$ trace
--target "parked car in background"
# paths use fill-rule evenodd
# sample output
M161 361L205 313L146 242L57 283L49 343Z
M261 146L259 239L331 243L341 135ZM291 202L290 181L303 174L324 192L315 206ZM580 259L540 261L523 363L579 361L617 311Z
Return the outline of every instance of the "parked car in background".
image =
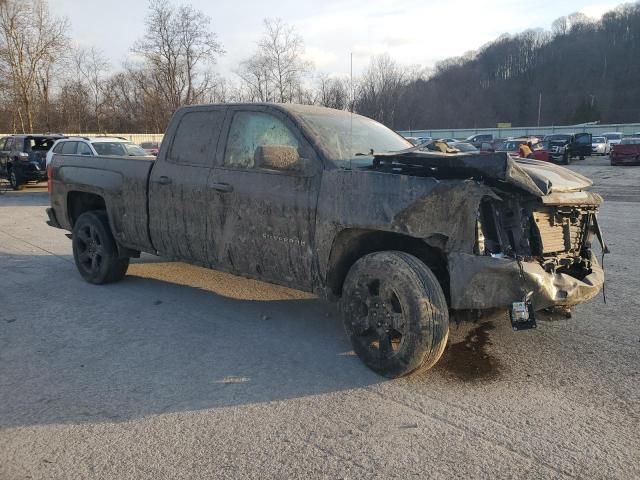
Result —
M591 153L594 155L606 155L610 153L611 147L606 137L602 136L593 136L592 139L592 146Z
M46 155L58 138L64 138L60 135L47 135L29 134L27 135L14 135L3 138L0 142L0 176L8 179L13 190L21 190L29 182L47 181L46 160Z
M555 134L547 136L543 140L549 144L549 152L551 160L559 159L564 164L569 164L573 158L578 157L582 160L591 154L592 142L592 135L589 133L564 133L562 134Z
M141 142L140 147L144 149L149 155L157 156L159 152L160 144L157 142Z
M537 138L533 139L529 137L523 137L521 138L508 139L496 145L494 150L497 152L506 152L516 157L520 156L519 151L521 145L531 142L532 144L532 153L530 158L546 161L550 161L550 155L548 151L544 149L542 145Z
M619 144L616 144L611 147L610 159L610 163L612 166L619 165L640 165L640 136L636 137L623 138Z
M469 143L465 142L456 142L451 146L454 148L460 151L461 152L479 152L479 149L477 148L473 145Z
M608 142L611 146L618 144L620 144L624 136L621 132L609 132L598 135L606 138Z
M58 154L67 155L74 155L95 156L99 155L112 156L129 156L152 157L142 147L121 137L115 137L101 136L99 137L66 137L58 140L47 154L46 159L46 165L49 165L54 155Z
M477 148L482 148L483 143L492 143L494 139L493 134L477 134L470 136L464 140L466 143L470 143Z
M455 139L451 138L440 138L439 141L442 141L446 143L451 145L451 144L459 142Z

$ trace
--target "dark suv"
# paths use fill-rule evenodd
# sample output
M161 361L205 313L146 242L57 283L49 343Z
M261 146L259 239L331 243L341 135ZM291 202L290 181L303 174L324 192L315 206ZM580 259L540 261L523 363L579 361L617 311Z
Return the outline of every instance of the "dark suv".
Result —
M46 154L57 139L64 138L60 135L45 135L31 134L29 135L17 135L6 137L0 139L0 176L8 179L13 189L18 190L22 189L27 182L47 181L46 160Z
M469 137L464 141L473 145L478 149L482 149L483 144L487 144L493 142L494 138L492 134L477 134Z
M556 134L545 136L544 141L549 143L549 151L551 160L560 159L562 164L568 165L572 158L579 157L581 161L587 156L591 155L592 135L589 133L564 133L562 134Z

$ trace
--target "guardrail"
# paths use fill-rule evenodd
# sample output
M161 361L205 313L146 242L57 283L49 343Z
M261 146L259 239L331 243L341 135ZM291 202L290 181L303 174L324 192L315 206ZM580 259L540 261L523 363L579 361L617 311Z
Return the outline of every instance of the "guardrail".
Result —
M565 126L554 126L503 128L483 128L461 129L436 129L406 130L398 131L398 133L404 136L419 137L448 138L463 139L476 134L491 134L495 137L500 138L535 135L548 135L556 133L581 133L579 132L591 133L594 135L611 132L619 132L626 135L640 133L640 123L632 123L630 124L608 124Z

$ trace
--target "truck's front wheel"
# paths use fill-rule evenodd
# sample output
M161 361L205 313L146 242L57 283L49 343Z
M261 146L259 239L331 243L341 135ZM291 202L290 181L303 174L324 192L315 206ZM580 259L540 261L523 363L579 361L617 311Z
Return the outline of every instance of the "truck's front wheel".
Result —
M103 284L121 280L125 275L129 265L129 259L119 257L116 243L111 233L106 213L101 211L90 211L82 214L74 224L72 239L73 252L76 265L80 273L85 280L94 284Z
M349 271L343 286L343 294L340 303L345 328L355 352L368 367L380 374L391 378L403 376L419 369L425 370L432 367L441 357L447 342L449 322L448 309L444 294L434 274L425 264L415 257L404 252L386 251L369 254L358 260Z

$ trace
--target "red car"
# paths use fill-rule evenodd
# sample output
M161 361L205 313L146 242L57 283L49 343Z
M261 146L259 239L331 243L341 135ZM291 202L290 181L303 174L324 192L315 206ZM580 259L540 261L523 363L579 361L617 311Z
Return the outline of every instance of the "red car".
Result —
M141 142L140 147L144 149L147 153L151 155L156 156L158 155L160 146L158 142Z
M519 156L519 150L521 145L530 142L533 144L531 158L544 161L550 161L550 154L537 139L527 138L518 138L514 139L508 139L496 145L495 150L497 152L506 152L515 156Z
M612 166L617 165L640 165L640 137L633 137L629 138L623 138L620 143L611 145L610 159L610 163Z

